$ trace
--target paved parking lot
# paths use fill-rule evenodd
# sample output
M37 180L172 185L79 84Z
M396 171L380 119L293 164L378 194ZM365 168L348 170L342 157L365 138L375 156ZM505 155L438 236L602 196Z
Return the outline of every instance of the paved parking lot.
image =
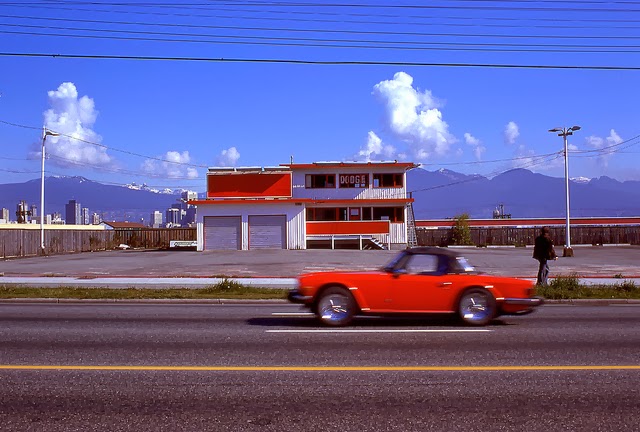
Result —
M191 277L294 277L302 272L341 269L366 270L380 267L395 255L396 251L320 250L273 250L196 252L192 251L155 251L118 250L112 251L14 259L0 260L0 274L13 277L42 276L63 276L84 278L101 277L151 277L161 278ZM550 263L551 271L550 276L577 274L582 277L596 277L609 278L620 276L627 278L640 278L640 246L578 246L574 248L574 257L560 259ZM535 278L538 263L532 257L532 248L517 248L513 247L485 248L455 248L481 271L498 275Z

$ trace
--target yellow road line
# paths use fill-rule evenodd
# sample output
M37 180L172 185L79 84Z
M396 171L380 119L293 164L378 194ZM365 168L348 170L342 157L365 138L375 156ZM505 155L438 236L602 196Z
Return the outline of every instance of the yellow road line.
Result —
M527 366L523 365L515 366L163 366L109 365L0 365L0 370L62 370L85 371L220 371L379 371L383 372L388 371L579 371L602 370L640 370L640 365L573 365Z

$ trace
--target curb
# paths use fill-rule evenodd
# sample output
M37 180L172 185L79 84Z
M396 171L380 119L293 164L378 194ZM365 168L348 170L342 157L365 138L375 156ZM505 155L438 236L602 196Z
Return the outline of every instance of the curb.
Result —
M84 299L30 298L14 298L10 299L0 299L0 304L7 303L46 304L81 304L85 305L96 304L176 304L207 305L227 305L240 304L245 305L252 304L257 305L280 304L293 304L284 299ZM640 306L640 299L561 299L559 300L545 300L544 305L587 306L635 305Z

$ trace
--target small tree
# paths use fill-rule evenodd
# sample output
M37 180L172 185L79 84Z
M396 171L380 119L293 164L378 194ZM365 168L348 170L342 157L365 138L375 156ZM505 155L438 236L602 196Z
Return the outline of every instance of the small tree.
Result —
M450 236L451 244L456 245L472 245L471 233L468 220L470 216L466 213L463 214L454 217L454 224L451 230Z

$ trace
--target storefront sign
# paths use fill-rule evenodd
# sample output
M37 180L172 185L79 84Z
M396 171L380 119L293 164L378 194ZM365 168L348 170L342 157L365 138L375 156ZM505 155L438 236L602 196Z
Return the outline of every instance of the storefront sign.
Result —
M340 187L347 188L361 188L368 187L368 178L369 178L368 174L339 174L339 183Z

